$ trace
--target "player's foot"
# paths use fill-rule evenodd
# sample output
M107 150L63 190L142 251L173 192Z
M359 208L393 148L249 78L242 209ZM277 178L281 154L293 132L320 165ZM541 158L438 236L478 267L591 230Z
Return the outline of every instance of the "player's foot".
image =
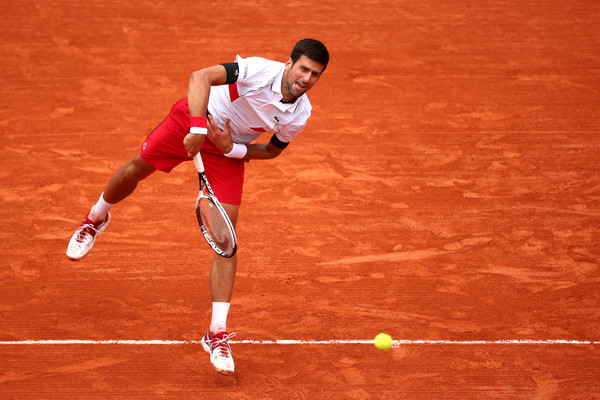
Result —
M69 259L76 261L84 257L93 247L97 234L103 232L109 223L111 218L109 212L103 221L95 223L86 216L83 221L70 240L66 254Z
M227 340L235 336L235 333L228 334L227 332L220 332L215 335L210 334L207 332L201 341L201 343L205 351L209 353L211 362L216 370L221 373L227 375L234 373L234 362L232 356L230 347Z

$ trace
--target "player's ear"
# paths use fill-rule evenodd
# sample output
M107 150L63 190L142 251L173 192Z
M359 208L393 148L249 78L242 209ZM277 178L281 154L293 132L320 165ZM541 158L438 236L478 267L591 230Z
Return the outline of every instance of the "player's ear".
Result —
M293 63L293 61L291 57L288 57L287 62L286 60L285 66L286 70L289 70L291 67Z

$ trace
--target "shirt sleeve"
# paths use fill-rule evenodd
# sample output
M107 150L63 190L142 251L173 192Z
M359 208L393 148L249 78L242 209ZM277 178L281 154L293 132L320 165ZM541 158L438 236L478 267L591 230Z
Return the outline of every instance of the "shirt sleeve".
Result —
M238 65L238 78L236 82L239 85L258 88L263 87L271 82L275 76L279 73L284 66L284 64L279 62L273 61L258 57L253 57L243 58L238 55L235 61Z
M220 65L223 65L226 71L227 75L227 79L225 84L233 84L237 82L239 74L239 64L237 63L224 63Z

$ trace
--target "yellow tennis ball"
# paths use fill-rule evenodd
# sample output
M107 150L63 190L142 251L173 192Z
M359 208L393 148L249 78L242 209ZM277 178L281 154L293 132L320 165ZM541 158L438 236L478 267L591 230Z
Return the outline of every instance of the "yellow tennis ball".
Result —
M388 350L391 348L393 341L392 343L392 338L389 334L383 333L379 333L375 338L374 343L375 347L380 350Z

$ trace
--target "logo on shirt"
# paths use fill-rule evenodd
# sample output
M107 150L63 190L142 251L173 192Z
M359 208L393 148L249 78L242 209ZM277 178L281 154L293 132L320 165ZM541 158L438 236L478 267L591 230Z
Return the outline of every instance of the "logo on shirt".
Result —
M276 116L274 116L274 119L276 123L280 123L280 121L278 117Z

